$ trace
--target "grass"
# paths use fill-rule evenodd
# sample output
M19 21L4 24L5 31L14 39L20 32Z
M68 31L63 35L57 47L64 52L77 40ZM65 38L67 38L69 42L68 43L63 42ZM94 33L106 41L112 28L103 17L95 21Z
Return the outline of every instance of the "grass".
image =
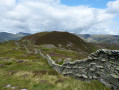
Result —
M31 90L69 90L110 90L99 82L97 81L86 82L69 77L65 77L59 74L50 67L45 59L44 59L39 55L33 54L35 53L27 54L25 49L22 47L22 43L20 48L16 50L16 46L13 40L9 42L6 42L1 44L0 47L1 52L0 53L0 90L12 90L12 87L16 87L15 88L14 90L26 89ZM40 48L38 45L37 49L42 49L43 53L45 53L45 54L50 52L54 53L53 52L57 54L62 55L73 57L78 57L76 52L65 50L56 49L52 49ZM35 46L30 45L28 46L27 46L29 50L32 50L37 47ZM6 85L10 85L10 87L6 87ZM57 58L59 57L54 56Z
M67 58L78 59L82 59L87 57L89 55L87 55L83 53L76 52L71 50L62 49L58 48L46 48L40 47L40 48L43 52L44 54L48 54L52 56L53 58L57 58L55 57L60 58L64 58L62 59Z
M60 75L52 75L46 74L44 75L34 76L34 73L30 71L20 71L12 75L8 75L6 71L4 71L0 70L2 73L2 74L0 73L1 82L0 83L1 90L10 90L10 86L9 88L5 87L7 85L11 85L11 87L16 87L16 90L19 90L25 88L29 90L68 90L66 89L71 90L111 90L107 88L103 85L97 81L85 82L68 77L64 77ZM26 78L25 76L26 74Z

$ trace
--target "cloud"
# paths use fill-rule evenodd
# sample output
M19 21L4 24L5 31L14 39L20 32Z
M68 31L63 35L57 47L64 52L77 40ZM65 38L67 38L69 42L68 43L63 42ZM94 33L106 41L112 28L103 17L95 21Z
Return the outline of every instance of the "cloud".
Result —
M108 2L107 7L108 5L108 12L113 13L119 13L119 0L115 0L117 1L112 1Z
M60 0L16 0L18 1L12 0L0 0L0 12L1 10L0 17L1 20L0 25L0 31L4 31L16 33L17 32L27 32L34 33L44 31L51 31L55 30L66 31L72 32L79 33L102 34L115 34L111 28L114 23L113 19L119 11L119 5L118 7L119 0L109 2L106 9L98 9L86 6L70 6L64 5L60 3ZM119 32L115 32L119 34Z

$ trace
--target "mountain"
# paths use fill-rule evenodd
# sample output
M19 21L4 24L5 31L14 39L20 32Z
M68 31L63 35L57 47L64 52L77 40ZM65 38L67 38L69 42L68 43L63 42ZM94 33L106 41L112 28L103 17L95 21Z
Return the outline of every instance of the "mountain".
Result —
M17 33L17 35L21 35L25 36L30 35L30 33L26 33L21 32Z
M3 42L11 40L18 40L24 36L29 35L29 33L22 33L22 32L15 34L4 32L0 32L0 42Z
M83 34L75 34L78 36L85 40L85 41L99 43L109 43L114 44L112 43L119 44L119 35L97 35Z
M22 40L29 40L35 44L36 45L48 44L52 44L56 46L56 47L60 47L60 46L64 48L69 49L76 51L80 51L88 53L91 53L96 47L90 43L85 42L84 40L75 35L68 32L62 32L55 31L51 32L44 32L38 33L31 35L23 37Z

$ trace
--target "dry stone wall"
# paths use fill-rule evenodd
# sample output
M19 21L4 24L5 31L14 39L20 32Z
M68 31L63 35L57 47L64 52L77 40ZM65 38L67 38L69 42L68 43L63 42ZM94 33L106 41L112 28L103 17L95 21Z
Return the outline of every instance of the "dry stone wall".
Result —
M45 58L46 58L49 64L49 65L53 67L53 69L62 74L65 76L69 76L73 77L77 79L86 80L84 81L98 80L107 86L113 89L114 90L119 90L119 52L118 50L114 50L100 49L101 50L97 50L94 54L93 52L87 59L77 60L78 61L64 63L63 65L59 65L54 62L56 61L53 61L49 55L43 55L40 51L40 55Z

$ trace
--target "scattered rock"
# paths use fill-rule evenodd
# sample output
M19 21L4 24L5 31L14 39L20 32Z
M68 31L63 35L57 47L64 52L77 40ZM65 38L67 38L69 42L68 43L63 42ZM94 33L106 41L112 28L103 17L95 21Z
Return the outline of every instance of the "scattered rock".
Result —
M119 67L118 67L116 69L119 73Z
M101 69L105 68L102 66L96 66L97 68Z
M28 90L26 89L20 89L23 90Z
M13 89L15 89L15 87L10 87Z
M102 62L106 62L106 60L104 59L102 59Z
M11 85L6 85L6 87L11 87Z

